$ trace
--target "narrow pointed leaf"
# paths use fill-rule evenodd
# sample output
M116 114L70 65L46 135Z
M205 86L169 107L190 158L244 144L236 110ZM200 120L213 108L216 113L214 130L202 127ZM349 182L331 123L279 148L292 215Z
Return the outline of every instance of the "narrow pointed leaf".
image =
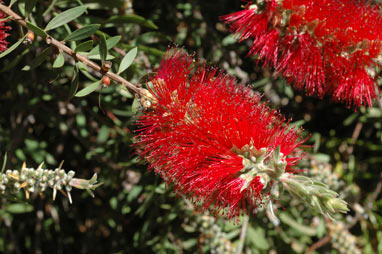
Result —
M119 16L114 16L109 19L105 22L106 24L110 23L117 24L121 24L132 23L147 27L148 28L155 29L155 30L159 28L150 20L148 20L141 16L133 14L129 15Z
M93 92L99 87L100 87L101 83L101 81L96 81L98 82L95 82L84 88L78 92L77 92L75 96L78 97L82 97L87 95Z
M9 54L10 53L20 45L24 40L26 36L23 37L18 41L15 43L5 51L0 54L0 58L1 58Z
M26 23L29 30L31 30L33 32L37 35L43 38L45 38L47 35L47 33L43 30L37 26L27 21Z
M139 106L140 106L139 100L138 98L134 98L131 108L133 115L137 114L138 110L139 110Z
M79 17L86 11L86 7L84 6L79 6L65 11L61 13L51 20L47 25L45 29L45 31L47 31L58 27L68 23L73 20Z
M3 173L5 169L7 161L7 152L6 152L3 159L3 163L1 171L1 173Z
M98 54L96 55L94 55L88 56L88 59L97 60L102 60L101 56ZM106 59L104 60L113 60L115 57L111 55L107 55Z
M38 67L39 66L46 60L47 56L51 54L52 49L53 48L49 47L45 49L34 59L32 61L30 64L31 65L27 65L22 68L23 71L27 71L32 70Z
M26 0L25 3L25 10L27 14L31 13L33 9L37 2L37 0Z
M14 214L22 214L31 212L35 209L34 208L32 205L25 203L14 203L7 205L7 206L5 210L9 213Z
M17 0L11 0L9 7L10 9L12 6Z
M55 5L57 1L58 0L55 0L51 1L51 2L49 6L44 12L42 15L43 16L48 15L46 14L50 13L51 10Z
M109 50L116 45L117 45L121 38L121 36L115 36L113 37L112 37L106 40L107 49ZM96 46L96 47L92 49L89 53L89 57L91 55L95 55L99 54L99 45Z
M92 25L87 25L77 30L76 30L67 36L64 40L67 41L72 41L81 40L86 38L92 35L99 29L100 25L96 24Z
M53 64L53 68L61 68L64 64L64 57L62 52L60 50L60 52L57 57Z
M76 63L75 69L74 67L74 72L71 84L69 95L69 99L71 99L76 93L78 89L79 81L79 68Z
M120 64L119 68L118 73L122 73L124 71L129 68L136 56L138 51L136 46L135 48L131 49L123 58Z
M107 54L108 48L107 50L106 38L104 34L102 34L99 45L100 57L102 62L104 62L106 60Z
M89 41L84 42L80 44L76 47L74 51L77 52L85 52L91 49L93 45L93 40L89 40Z

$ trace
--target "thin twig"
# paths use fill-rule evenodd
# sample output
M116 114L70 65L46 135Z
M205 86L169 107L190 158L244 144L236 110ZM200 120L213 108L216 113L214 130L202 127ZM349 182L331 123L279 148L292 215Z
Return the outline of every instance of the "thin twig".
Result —
M348 156L349 156L353 153L354 147L355 144L360 134L363 127L363 123L362 122L358 122L355 127L353 132L350 145L347 150Z
M382 190L382 174L381 172L380 180L377 185L373 193L368 199L363 207L365 207L364 212L362 213L357 213L355 217L352 220L346 227L348 230L358 223L358 222L362 217L362 216L370 210L372 209L374 201L377 199Z
M243 221L242 227L240 235L239 243L237 249L236 254L242 254L242 249L243 251L244 244L246 237L247 230L249 221L249 216L245 216L244 220Z
M321 247L326 245L327 244L331 241L331 236L328 235L326 236L318 241L319 242L314 243L311 247L309 247L305 253L309 254L310 253L311 253L317 249L321 248Z
M53 38L52 36L48 35L45 39L47 43L52 45L64 52L75 60L83 63L87 66L103 75L107 76L114 81L123 85L127 88L136 93L142 96L147 96L147 90L139 87L131 83L120 76L119 75L109 71L105 73L103 72L101 67L97 64L86 57L76 53L71 49L65 45L61 42ZM14 12L8 7L0 3L0 11L1 11L8 15L11 19L24 27L28 29L27 25L23 18Z

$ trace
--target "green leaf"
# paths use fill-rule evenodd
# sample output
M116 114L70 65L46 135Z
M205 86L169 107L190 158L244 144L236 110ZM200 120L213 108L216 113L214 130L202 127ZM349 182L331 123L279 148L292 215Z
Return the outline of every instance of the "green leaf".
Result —
M67 41L72 41L81 40L86 38L92 35L99 29L100 25L99 24L95 24L93 25L87 25L73 32L67 36L64 40Z
M248 237L247 238L257 249L264 250L269 250L270 246L266 237L265 238L265 234L264 229L263 229L259 227L254 228L251 226L249 226L248 229L247 233Z
M79 17L86 11L86 7L84 6L79 6L65 11L59 14L48 23L45 29L45 31L47 31L58 27L68 23L73 20Z
M132 112L134 115L137 114L137 113L139 109L140 103L138 98L134 98L131 108Z
M303 224L301 224L288 215L287 213L283 212L284 213L280 213L279 217L282 222L288 225L303 235L312 236L316 236L317 234L317 229L315 228L310 227Z
M94 55L88 56L88 59L97 60L101 60L101 56L98 54L96 55ZM107 55L106 60L113 60L115 57L111 55Z
M39 66L46 60L47 56L51 54L52 49L53 48L49 47L45 49L34 59L32 61L30 64L31 65L27 65L22 68L23 71L27 71L32 70L38 67Z
M115 16L114 16L108 19L105 23L106 24L111 23L115 24L119 24L132 23L147 27L148 28L155 29L155 30L159 28L152 22L153 21L148 20L141 16L135 15L131 14L133 15Z
M76 65L74 69L74 72L71 84L69 95L69 99L71 99L76 93L78 89L79 79L79 68L77 64Z
M32 205L28 204L21 203L17 203L15 204L11 204L7 206L6 211L12 214L21 214L30 212L34 210L34 207Z
M3 173L5 169L7 160L7 151L4 155L3 163L1 171L1 173Z
M137 54L137 47L136 47L132 49L131 49L123 58L121 62L119 67L118 74L122 73L124 71L128 68L129 68L135 58Z
M65 60L64 62L64 57L62 52L60 50L60 52L57 57L53 64L53 68L61 68L64 64Z
M100 87L102 81L98 80L100 81L95 82L84 88L78 92L77 92L75 96L78 97L82 97L87 95L93 92L99 87Z
M15 43L5 51L0 54L0 58L1 58L9 54L10 53L20 45L24 40L26 36L25 36L23 37L22 37L19 41Z
M10 9L12 6L17 0L11 0L9 7Z
M129 98L133 98L134 96L125 86L121 85L117 88L117 91L123 96Z
M6 72L12 69L18 64L20 63L20 62L24 57L24 56L30 52L30 48L26 48L25 50L15 56L12 61L6 64L0 71L0 73Z
M37 26L27 21L26 23L29 30L31 30L33 32L37 35L43 38L45 38L47 35L47 33L43 30Z
M115 36L113 37L112 37L106 40L107 49L109 50L116 45L117 45L121 38L121 36ZM100 54L99 53L99 45L96 46L96 47L92 49L89 53L89 56L94 55Z
M31 13L37 2L37 0L26 0L25 3L25 10L27 14Z
M165 52L152 47L150 47L141 45L139 46L138 47L139 51L142 51L150 55L158 56L158 57L162 58Z
M107 50L106 38L104 34L102 34L101 37L99 45L100 57L102 62L104 62L106 60L107 54L108 48Z
M0 19L0 22L4 22L10 20L11 18L9 15L8 17Z
M80 44L76 47L74 51L77 52L85 52L91 49L93 45L93 40L89 40L89 41L84 42Z
M50 13L50 12L55 5L57 1L58 0L55 0L51 1L51 2L49 6L44 12L42 15L43 17L49 13Z
M96 138L97 143L104 143L108 140L110 132L109 126L108 128L106 125L103 125L100 129L98 133L97 140Z

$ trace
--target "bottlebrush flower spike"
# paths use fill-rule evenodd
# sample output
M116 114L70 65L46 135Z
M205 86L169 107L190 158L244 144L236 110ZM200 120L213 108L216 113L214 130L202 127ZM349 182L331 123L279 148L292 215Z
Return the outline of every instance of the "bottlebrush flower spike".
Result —
M221 17L223 21L230 24L231 31L239 35L240 40L251 38L254 40L248 54L257 54L263 60L265 65L272 64L278 73L282 74L295 87L299 89L305 88L307 95L317 95L321 97L327 94L334 100L344 102L349 106L359 107L363 105L372 106L372 100L377 97L376 91L378 88L376 80L375 67L380 66L382 55L382 5L372 5L366 1L342 0L263 0L251 1L247 0L244 10Z
M186 195L201 205L202 209L211 208L217 213L222 212L229 218L237 216L243 212L249 212L257 206L268 202L271 195L276 194L278 186L277 178L285 173L293 174L293 167L302 155L297 151L303 142L300 129L290 128L283 116L260 101L261 96L243 85L237 85L234 78L217 70L194 61L192 57L177 49L170 49L166 53L158 70L156 77L152 78L150 89L152 103L150 109L138 118L139 133L136 144L142 157L150 163L149 168L161 175L164 180L174 185L177 192Z
M5 21L3 20L7 17L6 16L3 12L0 11L0 52L6 51L8 43L5 39L9 36L9 34L5 32L11 29L9 28L11 27L4 25ZM3 2L1 1L0 1L1 4ZM2 20L4 21L1 21Z

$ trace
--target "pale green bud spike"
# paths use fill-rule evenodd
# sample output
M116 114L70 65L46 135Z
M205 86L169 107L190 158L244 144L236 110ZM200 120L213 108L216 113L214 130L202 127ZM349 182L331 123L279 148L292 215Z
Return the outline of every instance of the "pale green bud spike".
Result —
M62 168L64 161L63 159L61 162L62 163L60 163L58 168L61 169L62 169Z
M289 174L284 174L280 179L284 187L289 193L303 201L309 204L318 211L333 220L336 213L345 213L349 211L347 204L345 201L339 198L337 193L331 190L324 184L320 182L316 181L312 181L309 177L293 175Z
M59 167L54 170L47 169L43 169L44 162L42 163L36 168L27 168L25 161L20 170L6 170L0 173L0 194L8 194L15 195L21 190L23 190L27 199L30 197L30 193L36 192L43 193L49 188L53 189L52 197L54 201L56 198L58 190L69 199L69 202L72 203L72 197L70 192L73 187L86 190L94 197L94 195L91 191L102 185L102 183L97 183L97 174L94 174L92 178L89 180L74 178L75 172L70 170L67 174L62 168L63 162L60 163Z
M70 204L72 204L72 199L70 191L67 191L67 194Z
M53 190L53 200L55 200L57 192L57 187L58 186L54 185Z
M44 162L43 162L38 166L37 170L43 169L42 168L44 164Z

